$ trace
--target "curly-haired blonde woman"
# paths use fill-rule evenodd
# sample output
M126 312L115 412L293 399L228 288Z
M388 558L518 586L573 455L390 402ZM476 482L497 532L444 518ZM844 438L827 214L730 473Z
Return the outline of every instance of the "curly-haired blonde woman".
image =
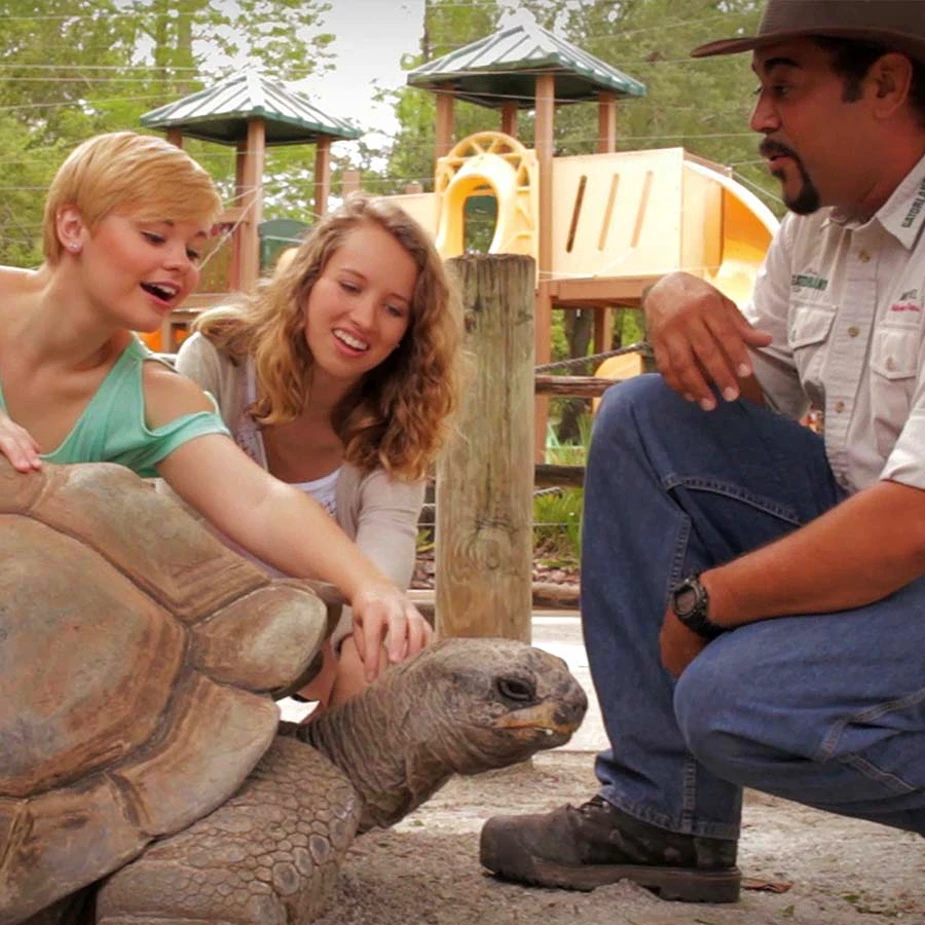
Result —
M461 323L456 296L430 238L403 210L386 200L356 195L315 224L304 241L253 297L237 306L215 308L197 319L196 333L181 345L176 367L215 396L223 418L239 446L271 474L304 490L323 504L374 563L402 588L408 585L413 570L417 524L423 502L425 475L442 443L456 402ZM347 614L333 635L325 671L308 696L324 703L341 701L365 685L365 675L350 633Z

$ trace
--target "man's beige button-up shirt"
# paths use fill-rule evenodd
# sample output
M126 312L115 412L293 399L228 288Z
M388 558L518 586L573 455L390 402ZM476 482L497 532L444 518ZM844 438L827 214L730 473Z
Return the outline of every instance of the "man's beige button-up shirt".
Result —
M844 221L828 208L806 217L787 214L770 248L745 315L757 327L774 335L773 344L754 355L756 373L770 405L783 414L799 419L811 403L823 412L826 450L836 479L851 492L884 478L925 489L925 258L925 162L923 158L874 217L862 224Z

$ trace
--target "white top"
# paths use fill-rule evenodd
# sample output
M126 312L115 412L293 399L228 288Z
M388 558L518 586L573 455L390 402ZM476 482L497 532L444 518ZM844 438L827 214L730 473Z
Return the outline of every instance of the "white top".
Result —
M336 483L341 470L341 466L330 473L317 479L293 484L297 488L313 497L330 515L336 519Z
M798 419L811 402L824 413L824 436L829 462L841 486L855 492L883 478L925 489L925 241L921 235L925 219L925 161L923 157L874 217L864 224L846 221L829 208L808 216L787 215L773 241L757 281L752 302L744 311L751 322L774 336L773 344L754 354L756 374L772 408Z

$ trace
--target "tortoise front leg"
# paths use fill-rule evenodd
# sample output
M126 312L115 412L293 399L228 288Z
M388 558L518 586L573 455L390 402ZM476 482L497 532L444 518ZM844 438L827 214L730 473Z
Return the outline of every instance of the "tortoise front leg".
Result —
M332 896L340 863L356 832L360 811L357 795L342 773L317 751L293 738L278 737L240 790L222 806L181 833L152 844L144 854L108 879L98 893L97 925L188 925L192 922L207 922L219 925L303 925L320 916Z
M94 920L93 905L93 898L96 891L95 886L91 886L61 900L48 907L26 920L20 925L93 925Z

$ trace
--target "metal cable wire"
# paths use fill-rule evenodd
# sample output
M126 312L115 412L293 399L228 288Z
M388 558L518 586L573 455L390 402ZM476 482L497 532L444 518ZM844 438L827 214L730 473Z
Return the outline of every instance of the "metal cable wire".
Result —
M557 495L561 495L566 491L568 486L554 486L552 487L534 489L533 494L534 498L542 496ZM422 511L432 511L436 509L436 504L433 502L425 502L422 506Z
M637 352L650 359L654 355L651 347L646 340L612 350L587 356L566 359L536 366L534 372L547 372L551 370L563 368L568 369L588 363L599 361L608 358L629 353Z

